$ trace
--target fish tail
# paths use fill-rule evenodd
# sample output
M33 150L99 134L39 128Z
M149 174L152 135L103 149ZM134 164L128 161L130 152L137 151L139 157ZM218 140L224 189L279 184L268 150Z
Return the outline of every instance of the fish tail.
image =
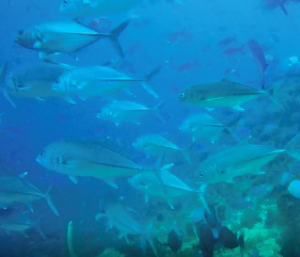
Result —
M162 123L166 123L166 122L159 111L159 110L165 101L163 100L157 104L153 109L154 112L155 110L155 115L156 115L158 119L162 121Z
M231 134L233 138L237 140L239 142L241 142L241 140L236 134L234 131L234 129L235 131L238 124L239 119L240 120L243 115L244 114L240 114L237 118L233 119L226 127L227 131Z
M128 20L122 23L117 27L112 30L109 34L109 38L113 44L119 56L124 57L124 53L119 41L119 37L124 30L126 29L129 24L130 21Z
M192 162L187 150L188 149L182 149L181 151L183 155L185 158L189 163L190 164L192 165Z
M245 51L244 50L245 44L243 44L240 48L240 53L241 53L245 55Z
M15 108L17 107L11 99L6 88L6 78L8 71L8 62L5 62L1 69L0 76L0 89L3 95L8 102Z
M166 195L168 195L164 182L162 178L161 172L165 169L165 165L163 168L162 165L165 155L165 151L159 158L156 163L154 169L154 173L159 181L163 191Z
M77 255L75 253L73 245L73 223L71 220L68 224L67 239L68 248L70 256L73 257L77 257Z
M32 225L40 234L44 240L48 240L47 239L45 235L41 229L40 226L40 221L42 216L40 216L36 221L32 223Z
M59 214L55 206L52 201L50 193L52 188L52 186L50 186L45 195L45 199L46 199L49 206L53 212L56 216L59 216Z
M287 143L286 150L287 154L296 159L299 161L300 161L300 156L299 151L296 151L295 148L297 144L299 141L300 137L300 133L299 133L294 137L292 138L288 144Z
M155 76L155 75L159 73L162 68L168 61L163 64L158 66L151 71L146 77L145 75L144 82L143 80L142 85L147 92L153 96L157 98L159 98L155 91L153 89L151 85L150 86L150 82Z
M281 83L276 83L272 88L266 91L271 100L276 104L279 108L284 109L283 105L279 102L280 96L278 96L278 92L282 86L287 82L285 80L283 83L279 82Z

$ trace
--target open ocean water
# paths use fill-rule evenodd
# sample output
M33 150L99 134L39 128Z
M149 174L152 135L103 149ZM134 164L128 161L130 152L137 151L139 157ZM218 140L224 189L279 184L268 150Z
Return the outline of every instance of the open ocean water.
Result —
M300 45L300 0L17 0L0 0L0 7L0 103L0 257L138 257L142 256L173 257L300 257Z

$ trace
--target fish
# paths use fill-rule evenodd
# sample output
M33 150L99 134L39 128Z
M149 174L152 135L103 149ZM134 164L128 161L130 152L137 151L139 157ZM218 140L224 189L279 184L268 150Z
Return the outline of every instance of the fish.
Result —
M170 231L168 234L168 239L167 244L171 250L171 251L175 253L179 251L182 245L183 241L184 234L183 236L183 234L179 228L176 222L175 221L171 227Z
M37 221L33 222L25 215L23 214L24 215L19 215L10 219L11 220L1 221L0 228L5 230L8 234L11 232L16 232L21 234L28 238L26 231L32 228L34 228L39 232L42 237L42 238L46 240L46 238L44 234L40 228L39 228L38 224L39 218Z
M299 199L300 199L300 180L294 180L289 184L288 189L289 193L290 191L290 194Z
M212 230L208 224L204 223L200 226L199 235L199 243L200 249L204 257L213 257L214 247L216 241L213 235L213 234Z
M203 112L198 112L200 113L193 114L186 118L183 122L179 129L180 130L190 134L193 136L193 142L195 142L195 140L199 138L204 137L208 139L213 143L214 143L218 140L220 136L222 131L226 129L230 132L229 133L233 135L233 137L240 141L237 137L233 132L230 127L224 125L208 114Z
M144 226L139 223L134 219L131 216L124 206L119 203L110 203L103 209L101 213L99 213L94 217L97 221L101 218L107 218L109 221L109 228L112 228L114 225L119 231L120 229L120 234L119 238L124 238L129 245L128 235L139 235L141 238L141 243L143 246L145 241L148 241L155 255L158 257L157 252L151 237L152 221L148 226Z
M142 136L136 140L137 141L133 143L133 147L145 153L148 157L151 155L160 155L166 152L167 153L181 152L189 163L192 164L192 162L186 150L180 148L160 135L154 134L149 134Z
M202 184L209 184L221 182L234 183L236 182L232 179L238 176L249 174L253 174L257 175L266 173L259 169L275 158L281 153L287 152L287 149L277 149L272 147L261 145L255 145L247 143L247 140L237 145L216 154L210 156L200 164L197 170L195 178L196 183L200 182Z
M71 180L75 183L77 183L77 176L84 177L93 177L102 180L112 187L118 188L114 181L114 179L131 176L143 172L157 170L142 166L125 156L115 151L108 149L101 144L95 141L72 141L66 142L62 141L52 143L46 146L36 158L36 161L45 168L62 174L68 175ZM157 163L158 168L162 159L161 157Z
M236 37L228 37L224 39L219 41L217 45L219 47L224 47L229 45L233 43L234 43L238 42L236 41Z
M269 9L272 10L277 8L278 7L282 10L285 15L288 15L288 13L285 7L285 4L290 1L288 0L262 0L263 6L265 9Z
M260 255L258 250L255 246L255 249L254 247L251 253L250 257L260 257Z
M238 54L238 53L243 54L245 54L244 49L244 45L240 46L242 47L230 47L226 49L222 52L223 55L229 57L227 56L232 56Z
M161 175L166 192L161 188L159 179L151 172L145 172L135 175L128 179L129 184L136 189L141 191L145 193L145 202L149 202L149 196L154 196L162 198L166 200L171 209L174 209L173 205L172 200L178 198L183 197L189 194L200 194L200 191L193 189L186 184L176 176L166 170L172 166L168 165L163 167L161 171Z
M97 114L97 118L102 120L106 120L114 122L116 126L120 125L120 123L127 122L131 122L137 124L141 124L140 121L143 117L152 112L164 123L165 123L164 119L161 116L159 112L158 114L158 110L163 103L164 101L160 102L158 105L153 108L149 108L142 104L128 101L115 101L102 108L100 112Z
M182 31L175 32L170 34L168 38L168 43L175 43L181 38L189 38L191 37L191 33L190 35L186 30L186 28L183 28Z
M11 205L15 203L22 203L29 207L32 212L32 203L41 199L44 198L55 215L59 216L58 212L56 208L51 199L50 193L52 188L51 186L45 194L32 185L28 183L26 183L15 177L0 177L0 207L4 209Z
M224 247L230 249L234 249L238 247L239 247L238 239L236 235L230 230L226 227L222 226L220 230L218 236L219 241L221 242Z
M118 38L128 25L129 21L123 22L109 33L100 33L79 23L79 22L66 20L66 21L51 22L39 24L20 31L15 38L15 43L16 43L25 48L37 51L41 53L40 57L47 60L49 55L61 53L73 53L103 38L108 38L112 43L117 52L120 56L124 57L124 54L118 40Z
M65 93L72 97L73 96L77 96L84 100L85 98L100 96L105 97L114 95L118 93L123 90L127 90L128 93L128 87L135 82L141 82L143 87L147 90L147 92L157 98L158 96L151 87L149 83L162 67L162 64L160 66L152 70L145 78L139 79L130 78L130 77L110 67L104 66L89 66L76 68L65 72L53 83L52 88L55 91Z
M237 110L243 110L243 108L239 106L244 103L254 99L260 96L268 95L266 91L258 89L238 83L232 81L227 79L223 79L220 81L212 82L193 85L188 87L180 94L178 98L180 102L184 102L194 106L198 106L207 108L230 107Z
M252 39L248 41L247 45L252 55L256 60L260 66L261 70L261 82L262 88L264 91L265 85L265 72L268 66L267 62L266 64L266 59L262 49L261 50L261 46L253 39Z
M75 18L94 16L104 15L118 13L125 12L129 10L142 1L140 0L63 0L59 10L60 12L69 16L74 19Z
M57 78L61 75L67 70L74 68L68 65L62 64L56 64L44 62L28 62L28 63L19 65L6 71L5 77L5 81L1 89L3 95L13 107L17 107L11 98L34 98L39 100L50 97L58 97L63 99L69 102L73 101L63 92L59 92L52 90L52 85Z

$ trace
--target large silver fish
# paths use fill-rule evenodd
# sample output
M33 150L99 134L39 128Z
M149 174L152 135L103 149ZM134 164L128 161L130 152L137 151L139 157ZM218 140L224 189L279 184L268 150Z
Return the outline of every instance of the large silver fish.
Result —
M80 67L67 71L59 77L59 78L52 86L53 90L60 92L69 94L71 96L77 96L83 99L91 97L100 96L104 97L114 95L119 92L123 90L128 90L128 87L135 82L142 82L143 87L151 94L155 97L159 98L158 97L151 87L148 82L159 72L162 67L162 65L149 72L151 73L144 78L140 79L129 78L130 77L110 67L104 66L92 66Z
M60 8L60 12L68 15L73 18L104 15L115 13L124 12L128 10L138 3L142 2L142 0L63 0Z
M197 106L208 108L226 107L230 107L239 110L243 110L239 105L256 98L260 96L267 95L266 91L261 90L248 86L225 79L221 80L221 81L199 84L191 86L186 89L180 94L179 99L181 101L192 105Z
M160 107L163 102L161 102L156 106L153 108L149 108L144 105L138 103L127 101L115 101L101 109L101 111L97 114L97 118L104 120L108 120L114 122L117 127L120 123L127 122L131 122L136 124L140 124L140 121L143 117L152 112L156 114L158 118L164 122L163 118L161 116L158 112L158 108Z
M141 236L142 244L143 246L143 241L147 240L156 256L157 256L157 252L151 237L152 221L149 226L143 226L134 219L131 216L125 208L121 204L117 203L112 203L107 205L102 212L96 215L96 220L105 217L109 220L109 225L111 229L114 226L121 231L120 238L124 237L129 244L128 235L137 235Z
M233 178L244 175L249 174L263 174L266 173L260 170L260 169L275 158L281 153L286 152L286 149L274 149L276 148L260 145L255 145L244 142L238 145L211 156L202 162L195 173L195 182L206 185L220 182L235 183Z
M57 53L71 53L79 50L93 43L102 38L106 38L110 39L120 56L123 56L123 52L118 40L119 36L128 25L128 21L124 22L107 34L98 32L75 21L61 21L57 22L53 22L45 23L33 26L24 30L20 30L18 35L15 38L15 42L23 47L44 53L46 55Z
M48 204L55 215L59 216L58 212L51 199L50 193L51 187L49 189L45 194L41 192L35 187L30 184L23 182L18 178L11 177L0 177L0 207L5 208L15 203L22 203L28 206L32 211L32 203L39 200L45 198Z
M233 136L235 138L239 141L236 136L232 131L230 127L226 126L207 113L197 113L192 115L191 115L184 120L182 124L179 128L181 130L192 135L193 137L193 141L194 143L196 139L203 137L207 138L213 143L217 141L221 135L221 132L227 129Z
M148 202L149 196L154 196L165 199L170 207L174 209L172 202L172 200L178 198L186 196L191 193L197 194L201 192L191 188L187 185L181 180L177 177L165 169L164 168L161 172L162 179L164 183L166 189L166 193L161 189L160 182L155 175L151 172L147 172L135 175L127 181L135 188L145 193L145 201Z
M191 164L192 162L186 150L187 149L182 149L165 138L159 135L155 134L148 134L143 136L142 136L136 140L137 141L133 143L133 145L136 149L141 151L145 153L148 157L152 155L155 156L159 156L163 154L164 153L168 154L172 154L176 152L181 152L189 163Z
M142 172L149 171L160 172L159 168L153 169L142 166L130 159L95 142L55 142L45 147L43 151L37 156L37 162L47 169L68 175L73 182L77 181L77 176L94 177L102 180L112 186L118 188L114 182L114 179L131 176Z

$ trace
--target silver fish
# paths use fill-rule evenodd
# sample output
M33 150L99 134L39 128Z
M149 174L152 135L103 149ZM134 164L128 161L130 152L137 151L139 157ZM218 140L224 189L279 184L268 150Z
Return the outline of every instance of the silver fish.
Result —
M190 116L185 119L182 124L179 128L181 130L192 135L193 137L193 141L194 143L196 139L203 137L207 138L213 143L215 143L219 138L221 134L221 132L227 129L233 136L235 138L239 141L236 136L231 129L231 128L224 125L220 122L218 121L210 115L206 113L198 113Z
M128 87L135 82L142 82L143 87L152 95L157 98L158 98L157 94L153 90L151 86L149 85L149 81L159 72L162 67L162 65L149 72L151 73L144 78L140 79L129 78L130 77L110 67L104 66L93 66L81 67L67 71L58 78L52 86L53 90L64 93L66 93L71 96L77 96L83 99L91 97L102 96L102 97L114 95L119 92L123 90L128 90Z
M124 22L108 34L100 33L77 22L73 21L61 21L57 22L53 22L45 23L33 26L24 30L20 30L15 39L16 43L26 48L41 52L47 55L57 53L71 53L79 50L93 43L102 38L106 38L110 39L120 56L124 56L122 49L118 41L119 36L129 24L129 21Z
M200 191L192 189L181 180L177 177L165 169L161 170L161 174L166 190L167 194L163 191L160 185L160 182L154 174L150 172L147 172L135 175L132 178L128 179L129 184L130 184L135 188L145 193L145 201L148 202L149 196L154 196L165 199L170 207L174 209L172 202L172 200L178 198L186 196L191 193L197 194L201 192Z
M63 0L63 1L60 7L60 12L61 12L73 18L104 15L123 12L127 11L131 8L136 4L142 2L142 0Z
M41 193L37 188L30 184L23 182L18 178L12 177L0 177L0 207L5 208L15 203L22 203L28 206L32 212L32 203L41 199L44 198L47 202L51 209L55 215L59 216L58 212L56 208L51 199L50 192L51 186L45 194Z
M140 119L141 119L148 114L152 112L156 114L159 119L163 122L165 122L164 120L158 112L158 108L160 107L163 102L163 101L153 108L149 108L141 104L133 102L127 101L115 101L101 109L101 111L97 114L97 118L104 120L108 120L114 122L117 127L120 123L127 122L131 122L136 124L140 124Z
M264 174L264 172L259 169L271 161L281 153L286 152L286 149L274 149L276 148L260 145L255 145L244 142L238 145L211 156L201 163L197 170L195 174L195 182L206 185L220 182L235 183L233 179L235 177L244 175L249 174Z
M141 172L148 171L159 172L159 168L155 169L148 168L140 165L128 158L99 144L98 142L55 142L45 147L43 151L37 156L37 162L47 169L68 175L73 182L77 182L77 176L94 177L102 180L117 189L117 185L114 183L114 179L130 176Z
M157 156L158 155L162 155L163 153L170 154L177 152L181 152L190 164L192 163L190 158L186 150L180 148L176 145L159 135L155 134L147 134L137 139L137 141L133 143L133 146L137 149L145 153L148 157L151 155Z
M156 256L157 256L157 252L151 237L152 221L148 227L143 226L133 219L126 209L119 203L114 204L110 204L100 213L96 215L96 220L105 217L109 220L109 225L111 229L114 226L118 228L121 233L119 238L124 237L129 244L129 241L127 235L137 235L141 236L142 241L147 240Z
M192 105L208 108L226 107L230 107L239 110L243 110L239 105L256 98L260 96L267 95L267 92L241 84L225 79L222 80L215 82L199 84L191 86L186 89L180 94L179 99L182 102L188 103Z

